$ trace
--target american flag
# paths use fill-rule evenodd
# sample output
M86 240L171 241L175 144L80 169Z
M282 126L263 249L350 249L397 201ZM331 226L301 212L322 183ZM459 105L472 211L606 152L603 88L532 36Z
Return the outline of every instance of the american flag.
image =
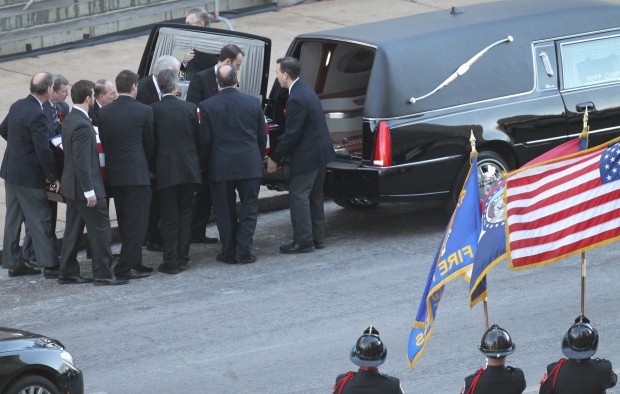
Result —
M620 139L616 139L591 149L522 169L508 175L506 186L506 199L508 251L510 264L513 269L527 268L549 264L567 257L620 239L620 183L616 183L620 176Z

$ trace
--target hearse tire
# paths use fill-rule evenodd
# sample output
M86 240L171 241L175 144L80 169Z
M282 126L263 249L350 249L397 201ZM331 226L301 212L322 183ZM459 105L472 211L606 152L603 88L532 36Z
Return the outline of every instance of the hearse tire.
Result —
M477 160L478 165L479 185L480 201L490 191L497 181L496 179L491 183L484 182L484 179L480 178L480 174L487 175L491 177L500 176L503 171L507 171L511 168L503 157L497 153L492 151L480 151ZM469 170L469 165L463 165L460 170L452 189L449 197L444 204L444 209L447 215L451 216L456 206L457 201ZM480 189L484 186L484 190Z
M365 210L375 209L380 203L364 203L356 201L350 199L338 198L333 198L333 201L338 205L346 209Z
M43 376L31 374L28 374L21 377L12 384L4 393L9 394L31 393L56 394L60 394L59 390L53 383Z

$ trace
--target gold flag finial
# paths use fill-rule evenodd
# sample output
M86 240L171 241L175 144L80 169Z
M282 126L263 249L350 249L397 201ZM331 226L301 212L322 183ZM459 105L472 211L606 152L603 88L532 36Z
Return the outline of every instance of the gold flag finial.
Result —
M470 130L471 134L470 135L470 140L469 140L471 145L472 153L477 155L476 144L476 140L474 136L473 130Z

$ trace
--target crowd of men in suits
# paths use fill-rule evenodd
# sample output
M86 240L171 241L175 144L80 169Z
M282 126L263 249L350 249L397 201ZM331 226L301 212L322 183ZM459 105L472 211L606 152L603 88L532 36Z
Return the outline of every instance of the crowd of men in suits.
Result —
M91 283L98 285L118 285L149 276L154 269L142 264L142 248L164 252L158 272L175 275L188 267L190 243L217 243L219 239L206 236L206 228L213 207L221 244L216 260L230 264L248 264L257 261L251 249L258 216L258 194L265 167L270 171L288 162L292 172L290 196L293 242L280 247L281 253L305 253L324 246L323 189L325 165L334 155L319 99L312 89L299 80L299 62L292 58L278 59L277 78L282 87L290 91L285 131L276 150L265 163L264 156L267 143L266 120L259 100L238 90L238 73L245 53L237 45L229 44L221 49L217 64L196 73L191 80L186 101L177 98L177 88L182 62L171 56L161 56L154 64L153 73L139 80L137 74L129 70L120 71L115 80L77 81L71 87L72 111L65 102L70 84L63 76L40 73L32 77L29 96L13 104L0 127L0 135L8 141L0 174L5 181L7 208L4 238L3 266L11 277L43 273L46 278L56 278L59 284ZM56 206L49 201L47 189L61 194L67 205L66 225L62 248L57 251L55 239ZM93 278L81 276L77 255L84 226L88 231L88 257L92 259ZM112 253L109 209L110 197L114 198L121 243L117 263ZM21 226L24 221L32 242L19 246ZM54 137L62 142L62 160L54 160Z

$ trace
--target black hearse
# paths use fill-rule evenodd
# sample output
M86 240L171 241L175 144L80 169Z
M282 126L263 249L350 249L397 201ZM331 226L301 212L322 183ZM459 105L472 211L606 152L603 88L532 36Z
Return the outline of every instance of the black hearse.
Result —
M338 204L347 207L371 207L381 202L415 201L433 199L454 199L462 184L468 164L470 129L474 132L479 153L478 164L482 194L494 184L502 171L515 168L581 132L583 111L588 108L590 119L590 147L620 135L620 6L593 0L513 0L429 13L297 36L286 54L300 59L302 79L315 89L321 99L337 154L337 160L329 164L326 191ZM284 125L283 112L287 93L275 83L266 113L278 123Z
M581 132L583 114L587 107L590 115L590 147L620 135L620 6L597 0L506 0L500 2L464 7L302 35L295 38L286 55L299 58L302 66L301 79L314 88L321 100L338 159L328 165L326 192L340 206L356 208L373 207L380 203L436 199L455 200L467 170L470 131L474 132L477 142L481 195L491 188L504 170L515 168ZM266 115L285 128L284 111L288 92L276 83L265 100L270 54L269 39L233 32L158 24L153 30L140 67L140 74L147 75L156 56L175 53L180 58L187 48L194 47L214 54L229 41L239 44L247 54L241 73L241 90L264 98ZM264 184L277 189L286 189L286 169L264 179ZM270 132L271 148L276 148L279 129Z

